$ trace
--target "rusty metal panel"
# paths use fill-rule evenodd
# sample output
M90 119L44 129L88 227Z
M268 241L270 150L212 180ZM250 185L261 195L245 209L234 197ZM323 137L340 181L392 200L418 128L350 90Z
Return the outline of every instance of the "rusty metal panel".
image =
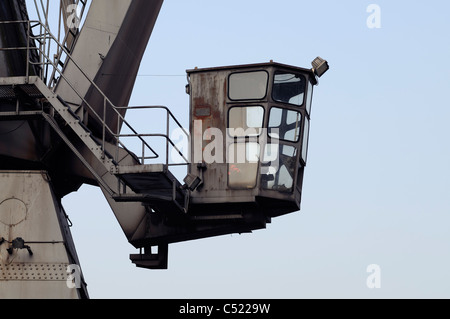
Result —
M221 138L214 135L219 132L223 133L226 129L225 125L226 119L227 71L220 72L207 72L195 73L190 75L191 107L191 130L193 138L191 152L191 171L197 173L197 164L207 160L208 169L202 172L202 176L204 187L210 191L225 190L227 187L227 168L225 162L226 147ZM217 149L213 150L208 148L214 141L219 142L216 144ZM216 158L205 158L206 153Z

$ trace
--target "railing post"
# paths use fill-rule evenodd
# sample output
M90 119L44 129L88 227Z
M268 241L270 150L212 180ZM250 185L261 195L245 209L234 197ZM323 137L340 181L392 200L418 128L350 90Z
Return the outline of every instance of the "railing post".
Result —
M120 137L120 129L121 125L120 120L121 120L120 116L117 116L117 130L115 138L116 140L116 161L120 160L119 159L119 155Z
M103 117L102 130L103 130L102 135L102 159L105 159L105 150L106 132L106 97L104 97L103 113Z
M29 19L27 22L27 45L26 64L26 82L29 83L29 77L30 59L30 51L31 29L30 31L31 27Z
M169 162L169 137L170 123L170 119L169 112L166 108L166 115L167 113L166 121L167 119L166 128L166 164L168 168Z
M142 143L142 151L141 164L144 165L145 163L145 144L143 140Z

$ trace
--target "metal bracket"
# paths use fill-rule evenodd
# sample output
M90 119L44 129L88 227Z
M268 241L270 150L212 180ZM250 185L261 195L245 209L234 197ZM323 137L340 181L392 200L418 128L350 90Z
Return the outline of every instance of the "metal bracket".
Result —
M199 176L192 174L188 174L184 179L185 184L184 187L185 187L191 191L195 191L198 187L202 185L203 181L202 180Z
M134 254L130 255L130 259L138 268L153 269L168 269L168 244L157 245L158 249L158 253L152 253L151 246L144 247L144 254L140 253L141 254Z
M111 165L110 168L110 174L115 175L119 174L119 167L116 165Z
M10 242L11 246L11 247L7 249L8 252L11 256L13 253L13 249L27 249L28 252L31 257L33 254L32 250L31 250L30 246L26 245L24 239L19 237ZM2 244L5 240L2 238L3 241L1 242Z

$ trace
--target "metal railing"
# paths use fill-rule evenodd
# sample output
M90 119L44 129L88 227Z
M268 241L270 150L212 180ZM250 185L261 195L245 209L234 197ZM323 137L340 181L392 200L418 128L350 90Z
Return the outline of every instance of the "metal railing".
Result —
M37 75L55 95L56 85L54 84L63 79L69 87L82 101L81 105L86 108L94 119L101 123L101 149L104 157L106 153L106 147L107 141L111 136L116 147L114 158L118 163L119 149L124 149L131 154L135 155L143 166L149 160L155 160L160 158L159 153L155 151L153 147L149 145L145 138L150 137L160 137L166 140L165 160L164 164L167 166L176 165L189 165L188 159L170 138L169 125L170 120L173 120L182 131L188 139L190 134L186 131L168 108L163 106L142 106L138 107L122 106L116 106L112 102L102 91L73 58L64 44L59 42L46 25L39 21L30 21L0 21L0 26L6 24L22 24L26 25L27 35L27 45L22 47L0 48L0 51L26 51L26 74L24 75L29 81L30 75L30 68L38 68L42 71ZM136 109L147 110L158 109L162 109L166 111L166 129L165 133L157 134L142 134L137 132L119 111L136 110ZM61 61L60 60L63 53L66 57L66 64L70 61L75 67L91 85L91 88L98 92L103 99L103 115L98 114L95 109L75 87L65 75ZM134 138L138 140L142 148L140 156L132 153L122 140L126 138ZM185 163L170 163L169 158L169 151L170 147L176 150ZM117 116L117 128L114 130L106 124L106 116L108 112L112 112L113 116ZM54 61L50 58L51 52L50 48L52 44L56 45L57 54ZM37 52L39 57L39 61L31 61L31 51ZM127 134L121 134L121 130L125 128L131 132ZM59 79L54 78L57 73L59 75ZM32 43L38 43L34 47ZM47 75L51 74L50 79Z
M118 139L121 147L126 148L125 143L122 143L123 139L128 138L132 138L139 137L145 140L145 138L161 138L165 139L165 152L166 164L167 166L186 165L190 162L188 159L176 145L169 136L171 132L170 127L171 120L175 123L178 128L182 131L186 138L189 138L189 133L183 128L181 124L176 118L167 106L133 106L131 107L116 107L116 110L124 110L128 111L143 110L163 110L165 114L165 118L166 124L164 133L131 134L121 133L116 135ZM169 160L169 152L170 148L173 148L183 160L185 163L171 163ZM146 148L142 144L142 148L140 156L139 156L141 163L145 163L147 159L148 160L153 160L158 157L152 156L146 156ZM157 153L152 147L152 153Z

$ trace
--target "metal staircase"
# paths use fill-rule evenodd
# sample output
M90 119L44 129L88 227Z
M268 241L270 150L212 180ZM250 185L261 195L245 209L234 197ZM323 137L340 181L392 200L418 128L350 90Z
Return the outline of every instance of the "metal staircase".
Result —
M37 21L27 21L30 41L57 43L58 58L53 63L45 49L40 47L10 48L6 50L27 50L27 57L30 58L30 51L37 50L40 56L40 62L37 66L46 69L49 65L52 69L35 76L31 75L27 72L23 77L0 78L0 93L5 98L17 98L17 89L29 97L41 99L41 104L46 106L38 110L28 111L20 110L19 105L15 111L0 111L0 119L21 119L28 116L42 116L89 171L103 189L117 202L141 202L146 206L155 211L169 211L176 215L186 213L189 199L188 192L172 174L169 170L170 164L167 155L164 163L150 164L145 163L150 159L154 160L160 158L159 154L148 144L144 137L158 136L166 139L166 156L170 147L174 148L188 164L187 159L170 139L168 130L163 134L138 134L119 112L125 107L116 107L108 98L77 64L72 58L68 49L64 43L59 43L46 27ZM63 53L80 71L103 98L103 116L98 115L94 108L76 90L64 75L63 70L63 63L59 62ZM73 107L67 104L62 97L55 93L55 74L59 74L59 79L64 79L83 102L77 109L84 107L91 112L102 125L102 132L101 136L94 134L76 112ZM116 183L112 184L102 177L102 173L80 152L68 131L68 127L95 158L103 169L116 177ZM106 110L117 116L122 126L126 126L133 134L125 134L114 132L106 123L105 118ZM127 149L122 140L125 136L134 138L142 144L142 156L137 156ZM133 165L119 165L118 153L126 151L133 159ZM151 106L145 109L164 109L167 113L167 121L172 120L188 135L167 107ZM40 28L39 36L33 36L32 28ZM106 149L109 145L114 145L114 155ZM37 67L36 63L29 60L29 66ZM50 73L52 77L43 76Z
M49 111L40 110L30 111L17 111L0 112L0 118L22 118L32 116L42 116L97 180L100 185L118 202L143 202L155 209L161 209L161 211L187 212L187 193L177 179L169 170L167 164L140 164L123 166L118 163L113 155L106 150L105 141L100 140L83 122L79 116L69 107L62 98L51 91L39 77L24 78L20 77L0 79L0 90L4 98L17 97L17 89L26 95L27 91L30 97L45 99L51 107ZM104 169L117 177L118 185L111 185L102 178L97 170L89 163L75 146L64 130L68 126L102 165ZM128 186L131 192L125 187L120 187L121 184Z

